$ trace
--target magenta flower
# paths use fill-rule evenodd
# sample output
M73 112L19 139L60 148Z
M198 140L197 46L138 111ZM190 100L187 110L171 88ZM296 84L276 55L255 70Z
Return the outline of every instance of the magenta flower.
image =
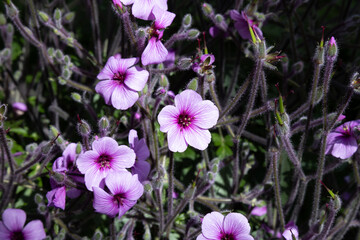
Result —
M31 221L24 227L26 219L26 214L23 210L19 209L6 209L2 214L2 221L0 221L0 239L5 240L16 240L14 239L25 240L44 239L46 236L44 229L43 224L40 220L35 220Z
M27 111L28 110L26 104L21 102L16 102L12 104L13 109L21 113L23 113Z
M142 54L141 59L143 65L156 64L160 63L166 60L167 54L168 56L168 51L165 47L161 41L163 35L163 31L166 27L170 26L172 22L176 15L175 14L162 9L155 5L152 11L155 17L155 21L149 31L150 38L146 47Z
M342 159L346 159L350 157L357 151L358 147L357 137L356 132L360 127L360 119L355 121L350 121L343 124L338 127L329 134L327 140L326 150L326 154L330 154L338 158Z
M105 183L111 194L107 193L101 188L97 187L93 187L94 195L94 201L93 206L97 212L105 214L109 216L114 217L119 213L119 218L132 207L136 204L137 200L142 196L144 189L142 184L138 180L137 175L133 175L126 171L123 171L115 173L109 174L105 179Z
M249 24L253 30L256 35L261 39L263 39L263 35L261 29L250 19L249 18L243 10L241 13L241 15L238 11L234 10L230 10L230 15L231 19L235 21L235 27L237 30L242 39L252 40L249 28Z
M230 240L255 240L250 234L250 226L246 217L239 213L230 213L224 217L221 213L217 212L212 212L207 214L206 214L202 222L202 234L198 236L196 240L221 240L225 239Z
M103 137L96 140L92 143L92 150L87 151L84 153L80 154L77 160L77 164L78 168L81 173L85 174L85 184L88 190L92 191L92 187L98 187L103 179L110 173L122 171L127 170L124 168L129 168L133 166L135 161L136 156L133 150L128 147L123 145L119 146L117 142L113 139L109 137Z
M202 76L205 74L210 73L208 72L214 68L215 67L211 65L214 63L215 59L214 55L210 54L204 54L200 57L200 61L199 62L195 62L192 66L193 71L197 73Z
M48 205L46 206L53 206L59 208L60 208L63 210L65 210L66 198L66 189L65 185L57 188L55 188L47 193L46 196L48 201Z
M283 237L287 240L299 239L298 238L299 234L298 231L298 227L293 223L295 222L290 222L285 226L285 230L282 234Z
M95 88L96 92L100 94L104 99L107 104L111 104L114 108L118 109L125 110L131 107L139 99L138 91L142 91L148 79L149 73L145 70L137 66L132 66L138 62L138 59L136 58L121 59L120 55L116 55L109 58L105 66L102 70L97 77L100 81Z
M152 13L152 9L156 6L164 10L167 10L168 6L167 5L167 0L113 0L113 4L121 6L121 3L125 5L129 5L133 4L132 7L132 14L137 18L144 20L154 20L155 18L153 14Z
M171 151L176 152L184 152L186 149L188 144L196 149L203 150L207 148L211 140L211 136L208 129L214 126L217 122L219 115L218 109L210 100L203 100L199 94L192 90L186 90L175 96L175 106L169 105L164 107L160 112L158 116L158 121L160 125L160 131L167 132L168 146Z
M144 138L139 140L138 138L137 131L132 129L129 133L128 138L130 146L130 148L134 150L136 157L135 163L131 170L133 174L138 174L139 181L142 182L146 180L150 171L150 165L146 160L150 155L150 153L145 140Z
M265 206L261 207L254 207L250 213L250 215L258 216L262 216L266 214L267 212L267 207Z

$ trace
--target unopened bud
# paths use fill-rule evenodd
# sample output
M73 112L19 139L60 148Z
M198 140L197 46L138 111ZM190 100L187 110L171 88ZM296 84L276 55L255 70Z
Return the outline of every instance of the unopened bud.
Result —
M103 117L99 120L98 125L99 129L102 130L106 130L108 129L110 125L109 121L107 117Z
M16 16L17 16L19 12L15 5L10 1L9 0L8 4L5 4L5 5L7 16L11 18L12 19Z
M322 87L318 87L315 98L315 104L319 103L321 101L323 97L323 89Z
M356 72L352 75L350 85L357 93L360 93L360 77L358 72Z
M191 89L192 90L197 91L198 85L198 78L194 78L192 79L191 79L187 86L187 89Z
M335 196L334 203L334 209L335 211L339 211L341 208L342 202L340 197L338 197L340 196L336 194Z
M153 189L151 184L148 183L144 185L144 191L148 192L146 193L150 193L154 190Z
M329 40L328 55L331 57L336 57L338 52L338 50L336 42L334 37L331 37L330 42Z
M263 41L262 41L258 43L259 57L261 59L265 59L266 57L266 44L264 39Z
M82 102L82 98L81 95L75 92L72 92L71 94L71 98L75 101L81 103Z
M103 238L103 234L98 230L97 229L92 238L92 240L102 240Z
M4 48L0 53L2 59L4 60L8 59L11 55L11 49L7 48Z
M62 71L62 75L61 75L64 79L69 80L72 74L72 71L70 70L66 67L64 67Z
M14 29L13 25L9 23L8 25L7 23L7 27L6 30L8 34L13 34L14 33Z
M126 126L128 125L128 120L127 115L126 117L125 115L121 117L120 120L121 123Z
M153 188L156 189L161 189L162 185L163 185L163 181L162 178L158 178L154 180L153 183Z
M190 40L198 38L199 34L200 34L199 30L195 29L191 29L189 30L188 31L188 37Z
M209 83L214 82L216 78L214 73L212 70L210 72L209 70L207 74L205 74L205 80Z
M147 33L146 29L142 28L139 28L137 32L137 37L140 38L145 38L147 34Z
M46 214L47 208L45 204L42 203L38 205L37 209L39 213L43 215Z
M194 195L196 188L196 187L192 185L185 191L184 196L186 199L192 199Z
M69 23L70 23L74 20L75 14L75 12L68 12L70 13L66 13L64 16L64 20Z
M54 52L55 52L54 48L51 47L47 49L48 54L51 58L52 57L54 56Z
M296 62L296 63L292 65L292 70L294 74L297 74L303 71L304 65L305 64L301 61L300 61Z
M58 61L61 62L62 61L64 56L61 50L57 49L55 52L55 56Z
M67 55L65 55L63 61L64 59L65 64L68 66L72 65L71 64L71 60L69 56Z
M212 171L215 175L218 171L218 164L214 164L212 167Z
M23 27L24 30L29 36L33 36L33 33L31 29L27 27Z
M186 14L183 19L182 22L183 27L186 29L190 27L192 23L192 18L191 14Z
M62 16L61 10L57 8L56 8L54 12L54 15L53 16L55 21L60 21Z
M35 143L31 143L31 144L26 145L25 149L27 153L31 154L35 152L34 151L37 149L38 145Z
M192 61L191 58L181 58L178 63L178 68L182 70L186 70L190 69L191 65L192 65Z
M49 17L45 12L41 11L38 12L38 13L40 20L44 22L45 23L47 23L49 21Z
M43 146L41 150L44 155L45 153L45 155L49 153L51 150L53 146L53 143L51 142L49 142Z
M77 143L76 148L76 154L80 154L82 150L82 145L79 143Z
M1 122L5 120L6 118L5 116L7 112L7 106L6 104L2 104L0 107L0 120Z
M314 60L318 65L322 66L324 63L324 48L320 46L318 46L316 50L316 52L314 56Z
M43 196L41 195L42 194L36 193L34 197L34 199L35 203L39 204L43 202Z
M80 120L82 121L77 124L78 131L81 136L89 136L91 132L91 129L89 125L86 121L82 120Z
M60 134L57 128L52 125L50 126L51 138L52 138L56 137Z
M58 78L58 83L61 85L66 85L67 82L68 81L60 76Z
M169 83L168 79L166 75L162 74L160 77L160 79L159 83L161 87L168 89L169 85Z
M6 24L6 19L5 15L1 13L0 16L0 26L2 26Z
M207 16L209 16L213 14L214 14L214 13L213 9L211 5L207 3L203 3L202 6L203 13Z

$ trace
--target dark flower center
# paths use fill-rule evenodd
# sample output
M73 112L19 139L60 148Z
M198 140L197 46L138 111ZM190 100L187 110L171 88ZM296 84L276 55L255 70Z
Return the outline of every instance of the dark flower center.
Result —
M235 239L232 233L222 233L221 238L221 240L234 240Z
M119 73L115 73L113 76L113 80L116 81L117 81L122 84L122 82L123 84L126 76L126 74L124 73L117 72Z
M106 168L108 169L111 168L111 165L110 165L112 158L109 156L105 154L103 154L98 157L97 162L99 164L100 170L102 170Z
M149 30L147 31L151 38L152 37L156 37L154 38L159 39L159 31L155 26L155 24L153 24L151 28L147 29Z
M125 198L125 196L121 193L119 194L114 195L114 199L113 200L115 205L116 203L118 207L119 207L123 205L123 201Z
M23 235L22 231L15 231L17 232L13 232L11 235L10 239L13 240L23 240L25 239Z
M193 120L193 117L191 117L187 114L183 114L185 113L181 114L180 114L178 118L178 123L181 128L187 128L190 124L191 126L191 120Z

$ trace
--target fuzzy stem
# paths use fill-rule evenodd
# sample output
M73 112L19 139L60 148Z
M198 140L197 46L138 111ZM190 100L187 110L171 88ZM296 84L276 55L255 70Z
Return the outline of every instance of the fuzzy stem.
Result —
M126 31L126 32L130 39L132 45L135 46L136 46L137 41L136 40L134 31L131 25L132 23L130 19L130 15L129 12L126 11L126 12L122 14L122 19L124 24L124 28Z
M155 189L155 193L158 204L159 210L159 239L161 239L162 233L164 229L164 213L162 201L162 197L161 188L157 189Z
M173 205L173 199L172 195L174 190L174 159L173 154L170 150L169 155L169 166L168 181L169 185L168 190L168 216L170 216L172 215Z
M281 201L280 186L278 174L278 168L277 163L278 165L279 151L276 149L274 148L270 150L270 152L272 156L272 160L273 174L275 187L274 190L276 202L276 206L279 216L282 233L285 229L285 223L284 218Z
M187 39L188 35L187 33L183 32L179 32L174 34L165 42L164 46L168 49L172 47L172 46L175 42Z
M10 167L11 175L13 175L15 171L15 165L14 167L15 162L12 155L8 144L6 138L6 134L5 130L3 126L3 123L0 123L1 124L0 131L0 141L3 147L3 151L4 150L7 157L8 161Z
M336 215L339 209L335 209L335 206L333 201L330 201L329 208L329 213L323 229L319 236L317 236L316 240L325 240L328 235L330 229L334 221Z
M295 207L292 214L291 219L295 222L296 222L298 217L299 213L300 210L303 205L304 200L308 183L308 181L301 181L299 189L299 193Z

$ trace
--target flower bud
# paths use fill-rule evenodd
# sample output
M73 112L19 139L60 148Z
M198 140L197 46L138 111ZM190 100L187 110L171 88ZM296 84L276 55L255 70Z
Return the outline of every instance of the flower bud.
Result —
M7 23L7 28L6 29L7 33L12 35L14 33L14 29L13 25L9 23L8 25Z
M192 18L191 14L186 14L183 19L182 22L182 26L186 29L190 27L192 23Z
M47 208L45 204L41 203L42 204L38 204L37 210L40 214L45 215L47 211Z
M321 66L324 64L324 48L320 46L318 46L316 50L316 52L314 56L314 61Z
M214 164L212 167L212 171L215 175L218 171L218 164Z
M43 203L43 196L41 194L37 193L36 193L34 197L34 199L35 203L39 204Z
M64 19L67 23L71 23L74 19L75 15L75 12L69 12L64 15Z
M82 102L82 98L81 95L75 92L72 92L71 94L71 98L75 101L81 103Z
M213 80L214 82L216 78L214 73L211 69L211 71L208 71L206 75L205 73L205 80L209 83L213 82Z
M41 149L42 153L46 155L50 152L53 146L53 143L52 142L48 142L48 143L44 145Z
M25 149L27 153L31 154L34 153L38 146L36 143L33 143L26 145Z
M209 16L213 14L214 14L214 13L213 9L211 5L207 3L203 3L202 6L202 10L205 16Z
M331 57L336 57L338 52L338 50L336 42L334 37L331 37L330 41L329 42L328 51L328 55Z
M62 62L62 61L64 57L64 56L61 50L57 49L55 52L55 56L58 61L61 62Z
M6 104L2 104L0 107L0 120L1 122L7 119L6 118L5 116L7 112L7 106Z
M77 143L76 148L76 154L80 154L82 150L82 146L81 143Z
M88 137L90 135L91 131L91 129L89 125L86 121L82 120L80 120L82 121L78 123L77 126L78 131L81 136L85 136Z
M299 73L303 71L304 65L305 64L301 61L299 61L295 63L292 65L292 71L294 75Z
M54 13L53 17L55 21L60 21L62 16L61 10L57 8L56 8L54 12Z
M7 16L11 18L12 19L19 14L19 12L15 5L10 1L9 0L8 4L5 4L6 12Z
M197 91L198 85L198 78L195 78L191 79L186 88L189 89L196 91Z
M47 49L47 52L50 57L54 57L54 55L55 49L51 47Z
M168 89L169 85L169 83L168 79L166 75L162 74L160 77L160 79L159 83L161 87Z
M69 80L72 74L72 71L66 67L65 66L62 70L62 75L61 75L65 80Z
M42 11L38 11L38 13L40 20L44 22L45 23L47 23L49 21L49 17L46 13Z
M196 187L192 185L193 186L191 186L185 191L184 195L185 199L192 199L194 195L196 188Z
M4 48L0 53L0 55L2 59L3 60L7 60L11 55L11 49L7 48Z
M180 70L187 70L191 67L192 63L192 62L191 58L182 58L178 61L178 65L177 65Z
M199 34L200 34L199 30L195 29L191 29L187 31L188 35L188 38L191 40L198 38Z
M60 76L58 78L58 83L61 85L66 85L67 82L66 79L65 79Z
M50 126L51 138L52 138L56 137L60 134L57 128L52 125Z
M98 230L96 230L92 238L92 240L102 240L103 238L103 234Z
M72 64L71 61L70 57L67 55L65 55L63 60L64 60L65 63L68 67Z
M158 178L154 180L153 183L153 188L156 189L161 189L161 188L163 184L163 179L162 178Z
M6 24L6 19L5 15L1 13L0 16L0 26L2 26Z
M153 190L152 185L148 183L144 185L144 191L148 193L151 193Z
M360 77L358 72L356 72L352 75L350 85L357 93L360 93Z
M98 123L98 128L99 126L100 131L108 130L108 129L110 125L110 123L107 117L106 118L105 116L101 118Z
M266 52L267 54L266 48L266 44L264 39L263 41L262 41L258 43L259 57L261 59L265 59L266 57Z

